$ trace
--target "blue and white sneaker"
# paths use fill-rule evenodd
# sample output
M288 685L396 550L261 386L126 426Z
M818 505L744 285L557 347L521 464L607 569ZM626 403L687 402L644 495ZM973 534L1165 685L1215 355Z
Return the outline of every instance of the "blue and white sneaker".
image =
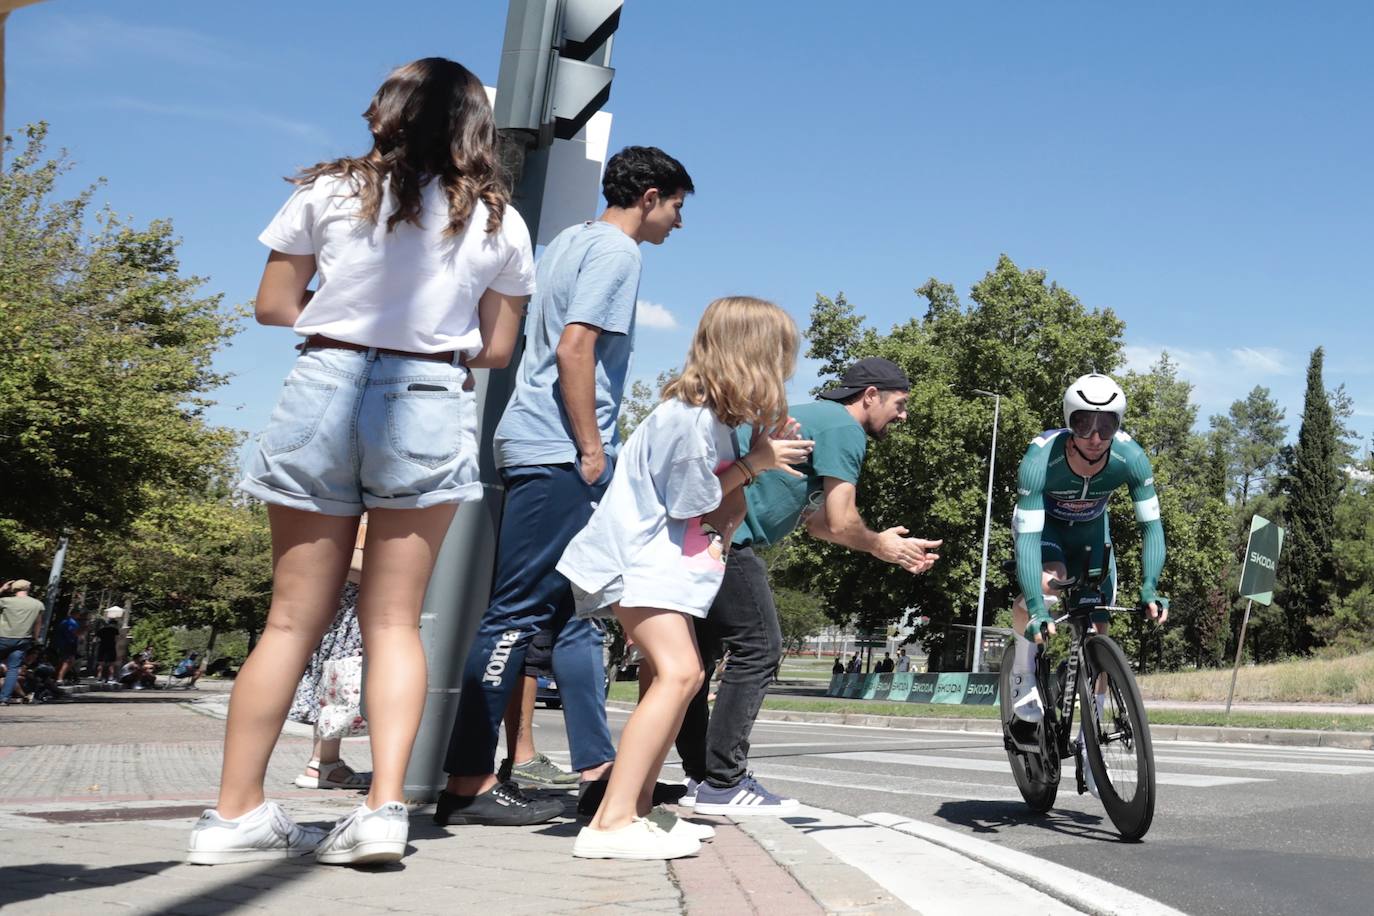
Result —
M702 786L701 782L690 777L686 777L681 784L687 788L685 794L678 800L677 804L682 807L690 808L696 806L698 790Z
M779 796L766 789L749 773L732 787L718 788L706 783L701 783L698 789L694 809L697 814L705 815L752 816L787 816L798 812L800 805L798 800Z

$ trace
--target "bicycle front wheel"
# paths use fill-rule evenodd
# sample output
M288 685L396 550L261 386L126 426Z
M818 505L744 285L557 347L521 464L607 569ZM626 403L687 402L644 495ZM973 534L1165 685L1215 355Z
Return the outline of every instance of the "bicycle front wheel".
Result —
M1147 832L1152 822L1156 796L1153 750L1147 718L1139 690L1129 665L1120 647L1107 636L1088 639L1084 646L1087 669L1079 684L1083 707L1086 758L1107 814L1125 840L1137 840ZM1095 709L1094 685L1105 677L1104 709ZM1090 717L1095 712L1095 723Z
M1027 805L1035 812L1042 813L1052 809L1057 793L1059 780L1059 760L1057 754L1046 753L1045 722L1035 724L1019 721L1012 715L1011 688L1011 677L1015 648L1014 644L1008 646L1004 654L999 675L999 692L1006 752L1015 782ZM1017 746L1016 741L1041 747L1039 754L1022 750Z

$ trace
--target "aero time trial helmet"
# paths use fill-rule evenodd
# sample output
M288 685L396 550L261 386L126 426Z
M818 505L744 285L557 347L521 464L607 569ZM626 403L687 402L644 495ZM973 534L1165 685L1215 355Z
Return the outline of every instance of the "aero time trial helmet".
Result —
M1106 375L1092 373L1080 377L1070 385L1064 396L1063 411L1066 426L1079 438L1088 438L1095 429L1103 439L1108 439L1119 429L1126 407L1125 393L1115 381Z

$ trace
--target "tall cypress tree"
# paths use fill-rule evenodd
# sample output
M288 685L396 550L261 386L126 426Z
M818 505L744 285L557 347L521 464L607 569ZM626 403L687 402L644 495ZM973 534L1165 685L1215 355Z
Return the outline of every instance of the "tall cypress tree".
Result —
M1339 431L1322 377L1324 351L1320 346L1311 353L1302 419L1289 482L1285 519L1287 526L1286 557L1282 563L1285 585L1281 601L1287 615L1290 648L1304 654L1313 648L1313 621L1331 614L1330 592L1334 581L1334 514L1343 480L1339 464Z

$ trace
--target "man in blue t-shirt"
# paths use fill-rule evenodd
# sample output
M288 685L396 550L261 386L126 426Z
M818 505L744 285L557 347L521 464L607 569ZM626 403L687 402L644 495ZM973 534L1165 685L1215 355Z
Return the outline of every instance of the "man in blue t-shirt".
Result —
M654 147L628 147L608 161L602 185L607 208L599 219L565 229L548 245L537 265L537 288L526 318L525 344L514 393L494 434L495 453L506 491L491 598L468 656L445 768L449 778L433 815L437 823L514 826L544 822L562 814L561 801L526 797L513 782L499 782L493 767L501 722L511 695L523 678L526 648L535 632L547 628L555 634L553 668L563 704L573 768L580 771L584 789L605 777L615 753L605 715L601 632L590 621L574 619L571 586L554 568L568 542L584 526L609 482L619 440L616 425L631 355L641 265L639 243L662 244L681 221L684 197L695 189L680 162Z
M883 439L892 423L904 421L910 381L897 365L874 356L857 362L847 370L838 386L822 393L819 401L789 407L789 413L800 425L800 436L816 443L807 461L795 466L802 477L766 472L746 489L747 517L734 536L721 589L705 620L695 621L706 671L725 649L730 659L717 690L714 710L708 710L706 686L692 702L676 741L688 779L688 792L681 804L693 804L699 814L788 815L799 809L798 801L771 793L747 772L749 733L782 653L781 633L764 563L752 548L778 542L803 522L812 536L864 552L914 573L925 572L939 556L932 552L942 542L909 537L901 525L878 532L869 529L856 508L857 485L869 438ZM743 428L739 438L747 450L751 432Z

